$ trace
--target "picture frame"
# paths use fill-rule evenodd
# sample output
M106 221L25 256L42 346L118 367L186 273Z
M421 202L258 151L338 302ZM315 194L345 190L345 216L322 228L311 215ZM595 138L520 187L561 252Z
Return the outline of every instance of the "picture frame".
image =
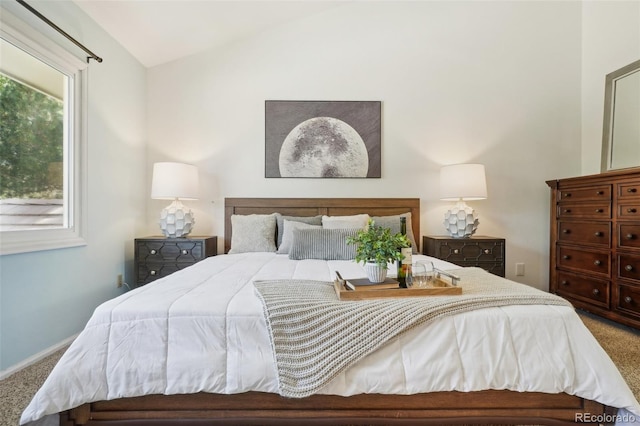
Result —
M381 178L381 101L306 101L266 100L265 105L265 178Z

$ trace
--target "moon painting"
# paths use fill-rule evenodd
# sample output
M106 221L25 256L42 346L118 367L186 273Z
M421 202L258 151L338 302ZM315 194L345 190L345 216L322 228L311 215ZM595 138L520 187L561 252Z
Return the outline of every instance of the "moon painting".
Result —
M381 103L377 101L265 101L265 177L300 178L380 178L380 119Z
M330 117L317 117L305 121L296 126L286 137L280 151L279 162L280 173L282 177L366 177L368 169L368 155L364 142L360 136L353 128L343 121Z

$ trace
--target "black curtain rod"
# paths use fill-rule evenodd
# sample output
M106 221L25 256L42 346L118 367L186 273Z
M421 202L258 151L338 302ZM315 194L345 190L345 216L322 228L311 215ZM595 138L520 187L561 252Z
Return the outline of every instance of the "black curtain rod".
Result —
M15 0L43 21L81 49L88 54L87 61L88 63L92 59L96 60L99 64L104 60L99 57L90 50L80 43L59 27L35 9L29 5L23 0Z

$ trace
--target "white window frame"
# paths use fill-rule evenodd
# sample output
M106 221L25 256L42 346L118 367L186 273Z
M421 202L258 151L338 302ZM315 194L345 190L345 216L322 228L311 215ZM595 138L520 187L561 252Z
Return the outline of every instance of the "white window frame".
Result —
M88 64L65 49L51 41L52 40L3 8L0 17L0 37L63 73L71 77L69 104L69 137L64 155L64 175L66 195L68 197L66 227L51 229L8 231L0 232L0 255L21 253L86 245L87 215L87 95L87 80Z

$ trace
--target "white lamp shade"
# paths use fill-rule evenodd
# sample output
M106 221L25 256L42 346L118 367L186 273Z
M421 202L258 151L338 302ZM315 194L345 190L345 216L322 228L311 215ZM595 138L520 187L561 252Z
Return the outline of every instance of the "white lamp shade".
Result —
M160 162L153 165L153 172L151 194L151 199L169 199L198 200L198 188L199 184L198 171L197 167L189 164L170 162Z
M487 198L487 190L485 172L485 167L481 164L456 164L442 167L440 171L440 190L441 200L449 201L466 200L479 200Z

